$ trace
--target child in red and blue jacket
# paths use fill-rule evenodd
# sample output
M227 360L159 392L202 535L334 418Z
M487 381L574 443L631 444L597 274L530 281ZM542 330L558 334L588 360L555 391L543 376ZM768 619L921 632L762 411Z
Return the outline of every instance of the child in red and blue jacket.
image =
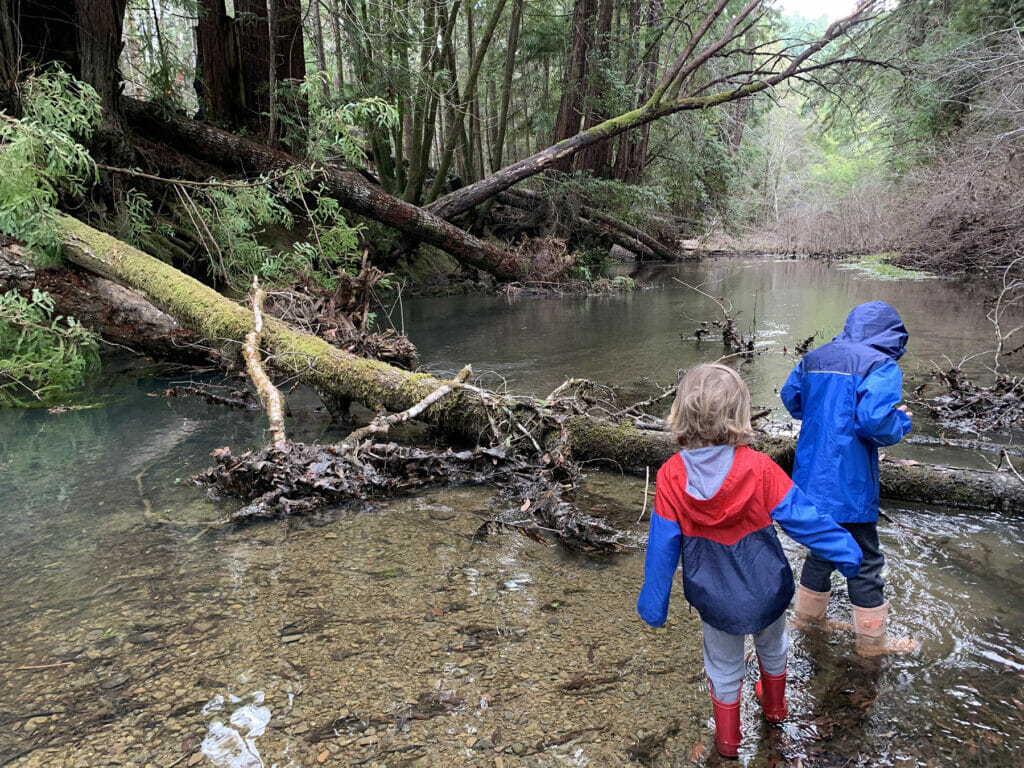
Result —
M879 448L897 443L912 429L911 414L902 401L902 374L897 362L904 353L909 335L896 309L882 301L871 301L851 309L842 332L829 343L806 354L789 376L779 395L791 416L802 421L795 453L793 479L806 492L816 506L854 536L865 555L860 570L846 580L860 655L913 652L918 644L912 638L887 636L888 607L882 574L884 560L877 531L879 512ZM801 571L795 614L800 624L822 623L830 599L832 564L809 553Z
M711 686L716 748L723 757L737 757L740 740L739 701L744 673L744 642L746 634L753 634L761 678L754 689L767 720L780 723L787 715L785 692L788 647L785 632L785 612L794 593L794 578L775 531L773 520L790 536L849 576L857 573L863 555L854 539L833 520L817 511L807 497L769 457L746 446L752 437L749 390L736 372L725 365L712 364L695 367L681 379L668 421L682 450L667 460L658 473L646 555L644 583L636 607L642 619L657 628L666 622L673 576L682 558L684 595L702 619L704 664Z

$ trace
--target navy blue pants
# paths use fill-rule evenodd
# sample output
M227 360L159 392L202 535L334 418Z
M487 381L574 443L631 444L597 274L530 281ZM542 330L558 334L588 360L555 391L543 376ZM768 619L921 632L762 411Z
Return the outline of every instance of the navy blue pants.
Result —
M885 560L880 547L876 523L840 523L840 526L851 534L862 550L863 560L857 575L847 580L847 587L851 604L858 607L867 608L878 607L884 603L884 582L881 575ZM808 589L818 592L826 592L831 590L831 573L835 569L832 563L809 553L805 559L800 578L800 584Z

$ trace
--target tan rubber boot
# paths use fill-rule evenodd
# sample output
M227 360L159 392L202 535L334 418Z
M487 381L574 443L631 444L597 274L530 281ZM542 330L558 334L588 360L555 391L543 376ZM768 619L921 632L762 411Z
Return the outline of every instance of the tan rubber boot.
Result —
M808 589L802 585L798 585L794 619L794 625L803 628L811 626L824 626L824 618L830 597L831 591L819 592Z
M872 608L864 608L852 606L857 643L857 651L860 655L870 657L886 654L906 654L915 651L919 644L912 638L907 637L899 638L892 638L887 635L887 625L888 601L879 606Z

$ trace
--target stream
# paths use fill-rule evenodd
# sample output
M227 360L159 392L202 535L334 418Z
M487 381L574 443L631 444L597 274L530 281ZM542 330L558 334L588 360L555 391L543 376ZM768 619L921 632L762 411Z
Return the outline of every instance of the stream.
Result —
M473 534L499 501L487 487L436 488L412 497L333 508L316 515L215 531L168 523L210 514L210 503L188 478L210 466L210 451L229 444L235 453L265 441L264 413L221 409L196 399L154 397L185 378L117 357L83 409L66 412L0 410L0 589L0 764L27 767L96 768L103 766L265 768L333 766L485 766L499 768L722 765L712 746L710 702L702 669L700 623L676 587L666 628L648 629L634 612L644 564L642 550L599 557L579 555L511 533L478 540ZM765 723L753 698L753 673L743 688L741 766L1020 766L1024 749L1024 517L884 503L880 527L894 632L913 634L922 647L909 657L866 661L855 654L852 633L790 632L790 717L779 727ZM900 309L911 336L902 364L907 391L928 381L932 371L992 347L993 330L984 313L985 287L930 280L894 282L819 261L721 259L694 264L642 267L631 273L650 287L627 295L408 298L389 310L419 348L424 369L448 375L470 362L482 386L543 396L571 376L584 376L642 398L674 383L677 370L722 356L719 341L692 337L701 322L721 317L713 296L731 300L740 331L757 333L759 353L740 366L758 409L785 423L777 391L795 362L791 348L817 330L819 345L839 331L848 309L861 301L884 299ZM582 511L644 531L652 492L642 477L589 471L578 498ZM289 438L327 443L344 437L311 394L299 390L290 398ZM982 455L945 446L903 445L892 452L942 463L984 467ZM829 616L849 620L845 590L837 580ZM938 436L940 427L915 417L915 433ZM802 550L783 536L784 546L798 572ZM962 367L978 374L988 361L977 356Z

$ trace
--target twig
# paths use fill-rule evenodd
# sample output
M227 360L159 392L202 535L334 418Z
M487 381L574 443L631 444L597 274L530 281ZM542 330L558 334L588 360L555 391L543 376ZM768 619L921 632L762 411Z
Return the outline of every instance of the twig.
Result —
M448 394L452 391L451 385L445 384L432 392L420 401L405 411L385 417L378 418L366 426L354 431L344 440L344 444L354 447L367 436L386 433L392 425L404 422L417 416L430 406Z
M637 523L640 523L646 511L647 505L648 493L649 485L650 467L649 465L645 467L646 474L643 506L640 515L637 520Z
M1005 458L1006 462L1010 469L1017 478L1023 482L1024 482L1024 478L1018 470L1014 466L1007 451L1004 448L1001 454L1001 458Z
M131 176L173 185L201 188L247 188L262 187L274 184L290 175L296 173L296 168L292 167L275 176L261 177L254 181L231 180L223 181L199 181L167 178L142 172L137 170L95 163L96 168L114 173Z
M549 394L545 400L549 401L553 400L564 391L570 387L587 382L587 379L569 378Z
M16 667L14 671L36 671L64 667L69 667L74 666L74 662L68 661L67 662L63 662L40 665L29 665Z

